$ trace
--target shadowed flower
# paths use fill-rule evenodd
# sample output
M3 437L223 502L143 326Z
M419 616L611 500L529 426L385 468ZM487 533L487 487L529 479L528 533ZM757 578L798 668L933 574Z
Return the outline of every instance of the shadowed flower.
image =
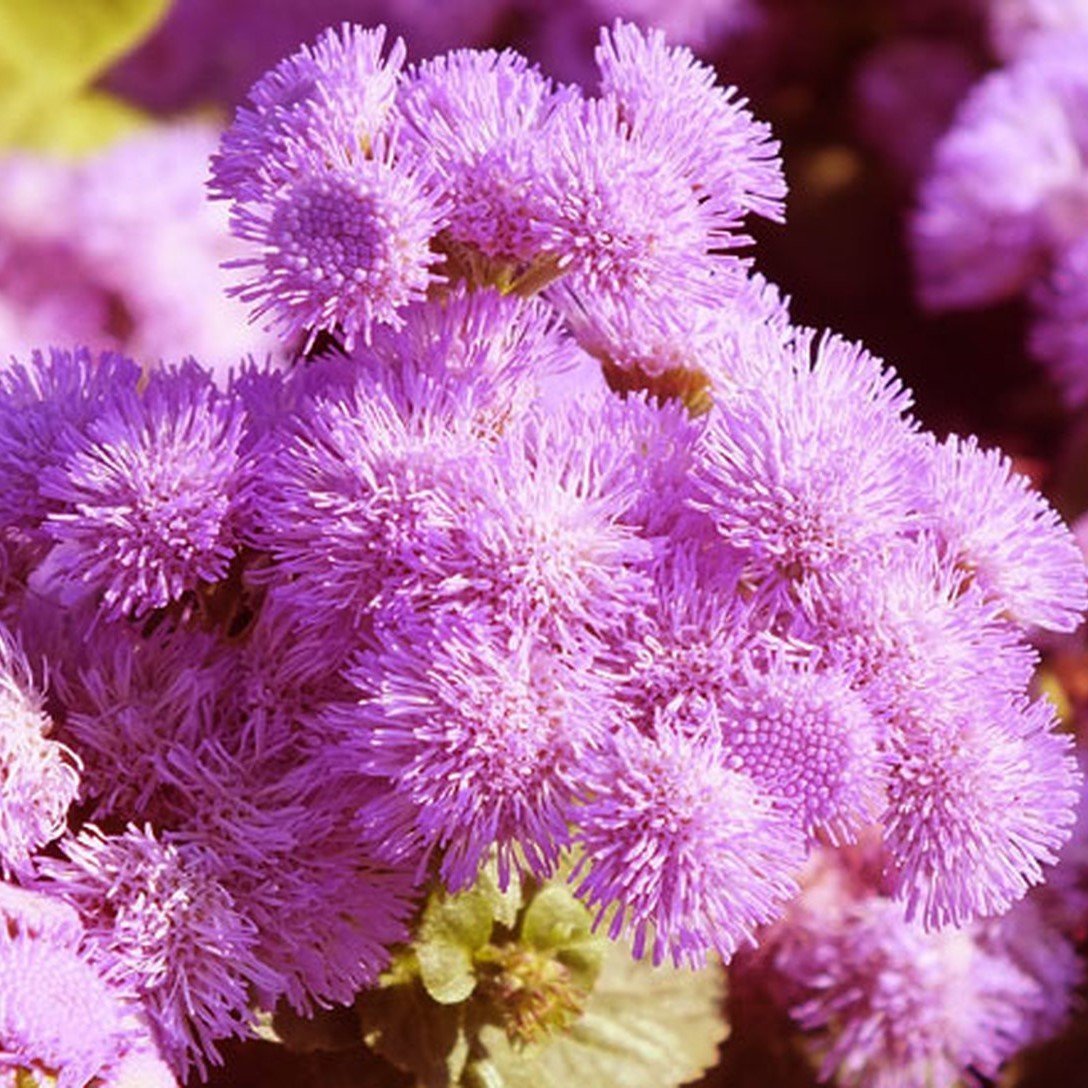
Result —
M146 1012L163 1053L183 1079L192 1063L205 1076L208 1062L221 1061L214 1042L229 1035L246 1035L250 1026L250 986L269 988L276 979L255 957L257 934L254 925L241 914L217 875L213 857L194 846L176 846L157 840L149 828L141 831L132 826L120 836L103 836L92 828L62 843L64 859L42 860L40 886L77 907L85 926L84 950L110 983L138 998Z
M34 851L61 835L65 828L68 810L80 789L80 762L74 753L64 745L47 737L52 725L43 708L43 699L33 690L27 662L6 632L0 629L0 782L4 786L0 795L0 873L22 869Z

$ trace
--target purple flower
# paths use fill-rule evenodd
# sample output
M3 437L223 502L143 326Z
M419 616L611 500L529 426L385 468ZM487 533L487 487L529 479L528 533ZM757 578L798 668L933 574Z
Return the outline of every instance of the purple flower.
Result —
M721 294L717 276L736 277L735 259L710 252L731 243L730 226L713 203L699 198L679 165L662 148L639 141L614 101L569 99L555 110L533 145L534 172L539 190L530 213L536 250L546 255L570 278L572 289L582 295L639 293L662 297L678 291L707 302Z
M185 592L223 577L234 553L231 507L243 421L239 404L218 392L210 376L191 360L180 368L154 373L142 395L130 387L119 387L85 433L72 437L68 459L43 472L42 494L63 506L48 517L48 531L57 544L54 558L59 575L87 584L101 593L107 615L143 615L177 600Z
M808 1046L819 1061L819 1079L849 1088L898 1088L905 1085L958 1083L972 1073L992 1078L1015 1051L1052 1031L1069 1005L1073 981L1066 948L1065 971L1042 977L1027 969L1022 960L969 928L931 933L904 917L902 906L883 897L849 870L848 862L821 857L801 897L790 908L784 920L768 932L762 953L772 990L807 1037ZM1047 989L1062 974L1060 990Z
M926 462L927 473L918 481L918 503L923 517L939 538L948 562L968 572L982 591L999 603L1018 623L1067 632L1078 626L1088 602L1084 559L1072 535L1046 500L1021 476L1013 472L1009 458L997 450L981 450L975 440L950 436L944 444L931 446Z
M455 613L430 619L430 628L402 627L386 632L379 649L358 657L348 675L359 691L359 707L351 714L364 772L391 779L397 794L379 800L368 818L377 828L405 820L395 814L407 803L414 814L415 833L425 847L442 851L442 878L452 890L470 886L491 849L497 849L500 883L505 887L512 871L524 869L541 878L555 871L561 849L567 845L584 755L601 729L607 708L600 686L575 660L530 635L514 637L490 629L476 617Z
M420 404L363 380L331 397L317 396L285 424L278 441L257 461L247 499L255 517L248 530L252 544L269 551L277 564L266 576L285 582L285 590L301 602L300 617L338 612L358 617L377 603L377 594L436 570L440 547L459 527L463 511L461 496L475 494L470 484L481 456L481 442L471 431L471 415L463 418L455 394L446 399L430 395ZM422 382L420 393L434 393L434 383Z
M4 784L0 802L0 873L21 870L35 851L59 836L65 830L68 811L80 788L80 760L67 746L49 738L52 726L43 708L43 699L32 687L30 670L24 657L8 633L0 628L0 780Z
M17 1071L42 1072L56 1077L57 1088L83 1088L96 1077L108 1076L135 1039L137 1024L119 999L90 964L65 942L18 933L12 936L0 930L0 1079L15 1084Z
M81 431L100 413L107 398L121 395L123 390L134 390L141 372L130 360L111 354L95 355L83 347L70 352L55 348L46 353L34 352L28 364L14 363L0 371L0 484L5 495L2 525L23 530L35 530L50 511L57 509L57 502L41 492L39 485L45 470L58 465L64 456L60 440L72 430Z
M1074 409L1083 407L1088 401L1088 231L1081 240L1073 244L1062 254L1050 276L1036 286L1032 296L1034 315L1030 343L1032 354L1042 362L1061 392L1068 407Z
M1080 0L992 0L985 8L988 25L990 42L995 53L1004 60L1012 60L1048 38L1075 39L1088 33L1088 11Z
M912 232L920 299L931 309L968 307L1011 298L1029 286L1051 259L1083 231L1088 219L1088 174L1084 168L1085 136L1077 127L1088 93L1082 61L1085 42L1074 40L1028 53L1020 62L992 73L979 82L959 109L953 126L936 147L931 174L922 186Z
M5 937L12 940L20 936L29 940L41 940L60 946L75 948L83 938L83 924L76 910L63 899L5 882L0 880L0 941Z
M692 504L708 513L727 544L747 551L752 579L776 590L812 578L823 584L840 578L881 551L911 524L906 478L912 467L915 441L910 425L902 417L911 400L897 379L861 347L828 335L813 346L812 334L798 334L795 346L783 347L778 339L768 336L769 364L761 383L740 388L713 414L702 438L694 478L697 495Z
M725 765L742 772L790 810L810 839L823 831L832 843L848 842L880 813L886 777L883 726L853 687L851 676L835 670L818 670L807 662L793 663L779 655L763 664L758 653L750 653L742 662L742 682L730 691L722 730Z
M604 98L615 102L634 139L677 164L699 198L713 208L724 224L738 225L749 211L781 221L786 188L778 144L771 139L769 126L756 121L735 89L719 87L713 68L699 63L688 48L668 46L662 29L643 31L631 23L617 21L611 30L602 30L596 57L601 74L601 93ZM734 245L748 240L737 236Z
M248 986L271 987L276 977L256 959L257 932L253 924L240 913L217 873L218 861L197 847L159 841L148 827L142 831L130 826L121 836L104 836L92 828L62 843L64 860L45 859L40 866L41 886L75 906L84 920L86 953L110 983L140 999L164 1054L183 1079L191 1064L205 1077L206 1061L220 1062L215 1041L229 1035L244 1035L250 1025Z
M1052 706L1045 699L1029 705L1026 700L998 699L979 692L980 706L974 718L920 723L914 730L900 732L893 738L887 805L883 818L894 892L906 902L908 918L919 917L928 928L962 924L970 919L1002 912L1043 878L1041 864L1054 862L1073 825L1079 778L1069 738L1052 731L1056 723Z
M710 732L692 735L662 727L648 735L629 729L614 734L606 748L586 764L584 784L589 799L578 810L575 842L579 860L572 877L578 894L597 915L597 925L607 920L610 938L632 934L634 956L652 955L655 965L670 957L677 964L702 965L711 949L727 961L741 942L752 939L754 927L775 917L795 890L794 875L803 860L803 839L786 814L746 776L727 769L720 742Z
M371 157L348 161L329 160L323 150L310 151L291 177L262 199L236 205L232 211L232 231L258 248L258 253L228 262L228 267L251 270L251 278L231 291L248 303L255 303L254 318L265 317L287 339L299 339L307 352L322 331L342 338L349 351L360 334L367 341L375 324L400 324L399 311L412 301L422 299L430 285L440 279L432 269L436 258L429 245L445 219L445 206L415 171L395 161L384 145Z
M419 65L408 74L399 106L408 124L401 135L405 152L421 164L434 185L450 196L448 235L456 247L466 247L500 263L529 264L539 255L529 221L538 192L529 153L549 115L573 92L556 92L551 82L514 51L458 50Z
M248 92L248 104L240 107L230 128L224 133L219 153L213 156L210 187L212 196L239 202L266 200L299 169L306 170L299 161L316 152L340 161L367 158L391 124L398 79L407 53L403 41L396 39L387 58L382 56L386 35L385 26L368 29L346 23L339 28L329 27L312 46L304 45L261 77Z

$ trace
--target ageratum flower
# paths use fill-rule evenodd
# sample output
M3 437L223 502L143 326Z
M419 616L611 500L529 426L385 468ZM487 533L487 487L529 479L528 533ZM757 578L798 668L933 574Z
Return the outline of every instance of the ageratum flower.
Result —
M698 198L681 168L663 149L640 141L623 118L619 105L609 99L571 99L557 107L533 144L533 171L539 191L530 214L536 250L549 256L568 278L571 288L580 294L641 294L664 298L673 292L685 292L697 300L709 302L720 294L716 276L738 274L735 259L711 251L729 243L729 227L710 204Z
M211 157L211 196L241 203L266 200L300 168L298 159L314 152L349 161L368 157L392 121L397 84L406 55L404 43L397 38L386 58L382 54L386 37L385 26L368 29L345 23L339 28L329 27L312 46L305 45L275 66L253 85L248 94L248 104L239 107L232 125L224 133L219 153Z
M906 918L902 906L884 897L877 886L880 871L873 857L820 851L807 872L805 890L770 931L751 965L774 999L802 1030L823 1082L855 1088L900 1088L907 1085L960 1083L962 1078L993 1077L1016 1051L1053 1034L1067 1017L1081 970L1071 944L1044 922L1032 903L1025 902L994 923L932 933Z
M10 935L0 929L0 1081L17 1084L16 1076L20 1070L55 1077L57 1088L83 1088L96 1077L108 1077L137 1037L136 1024L119 998L96 971L70 944L44 936Z
M183 1079L192 1064L204 1078L208 1061L219 1063L216 1039L245 1035L250 1025L250 986L267 987L275 984L275 977L254 955L258 939L255 925L241 914L219 877L217 860L196 846L159 841L149 827L141 831L131 825L122 835L106 836L91 828L61 843L64 859L44 859L40 867L41 887L71 903L79 912L85 925L84 950L106 980L139 998L164 1055Z
M802 830L811 838L822 832L835 844L852 840L861 828L871 823L881 811L886 774L882 724L855 689L851 675L834 669L818 669L809 662L792 663L786 656L748 653L740 664L741 682L729 690L722 731L726 765L745 774L794 813Z
M1072 739L1054 732L1057 716L1048 700L999 699L982 691L976 696L982 704L974 718L923 723L892 738L886 811L882 816L893 890L906 903L908 918L919 917L927 929L958 924L1004 911L1033 885L1043 881L1042 863L1055 863L1059 849L1072 832L1080 776L1070 751Z
M30 670L25 659L7 631L0 628L0 781L4 785L0 797L0 872L5 873L23 868L34 851L61 835L65 828L68 810L80 788L79 759L68 747L47 737L53 726L44 711L42 698L32 688Z
M610 31L604 28L595 56L601 73L601 96L615 102L634 139L675 162L696 193L730 227L738 225L750 211L775 220L782 220L786 185L777 142L771 138L769 125L756 121L735 88L718 86L714 69L699 62L688 48L668 46L662 29L645 31L618 20ZM747 241L744 237L734 237L733 245Z
M139 368L129 360L113 354L96 355L84 347L69 351L55 348L46 353L34 352L29 363L14 363L0 371L0 483L5 497L0 522L6 529L35 530L50 511L57 509L58 502L43 494L39 486L46 469L59 465L67 448L60 440L69 440L71 432L82 433L107 400L135 388L140 376Z
M615 733L602 751L586 762L584 772L588 800L577 811L576 845L580 858L572 877L577 893L596 914L598 926L607 919L609 937L632 934L634 956L651 955L655 965L670 957L677 964L702 965L713 949L727 962L741 942L751 940L755 927L776 917L796 889L793 876L803 862L803 838L791 821L746 775L728 769L719 740L710 732L694 736L664 726L649 734L628 729Z
M760 382L731 391L727 403L714 413L702 437L694 478L697 494L692 503L709 514L726 543L747 552L752 579L775 591L812 578L823 585L843 579L852 568L868 562L911 524L906 483L913 468L914 440L911 425L902 418L911 401L897 378L860 346L827 335L813 346L813 335L799 333L794 344L785 346L773 335L763 341L771 359Z
M347 674L359 692L359 706L352 714L363 771L392 780L396 796L379 800L370 818L375 827L390 826L390 815L408 801L414 814L415 833L425 848L442 852L442 878L452 890L470 886L491 849L497 849L500 883L505 887L514 871L523 869L542 879L554 872L569 835L585 754L600 731L608 708L599 684L573 660L530 634L514 637L488 627L484 618L458 612L432 618L428 627L387 631L379 648L359 656Z
M368 340L375 325L402 323L398 312L410 302L424 298L427 288L441 278L431 269L437 260L429 245L445 219L445 205L416 171L398 162L384 143L372 157L347 160L331 159L320 148L308 152L290 178L264 198L233 206L231 220L233 232L256 247L256 254L231 260L226 266L249 271L250 278L231 290L247 303L254 303L253 317L264 318L287 340L299 340L305 353L323 331L340 338L349 351L358 337Z
M414 67L407 76L399 104L407 123L402 136L405 152L425 170L433 185L450 197L448 236L453 242L495 260L527 264L539 255L529 222L537 201L537 186L528 152L541 138L541 129L553 110L573 92L557 92L551 82L515 51L457 50Z
M976 306L1014 297L1030 285L1088 225L1088 172L1085 168L1086 136L1079 123L1088 100L1088 85L1082 59L1088 38L1056 36L1043 41L1014 64L989 74L977 84L960 108L952 128L937 145L930 174L922 187L912 229L918 293L923 304L934 310Z
M61 506L48 519L47 530L57 544L53 559L59 574L99 591L107 616L142 615L178 600L185 592L224 577L234 552L232 505L244 419L239 403L218 391L209 374L191 360L180 367L154 373L142 394L124 385L112 391L99 416L71 440L68 458L42 472L41 493Z
M1042 495L1032 489L1025 478L1013 472L1010 459L998 450L981 450L973 437L965 440L951 435L943 444L931 446L925 462L926 474L919 479L917 502L923 518L939 539L949 563L967 571L981 590L999 603L1018 623L1069 632L1078 625L1088 600L1084 559L1072 535Z

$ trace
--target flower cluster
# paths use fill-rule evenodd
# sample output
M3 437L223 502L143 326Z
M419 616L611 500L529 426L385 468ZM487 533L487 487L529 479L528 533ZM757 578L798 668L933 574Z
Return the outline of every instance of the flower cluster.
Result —
M375 983L429 889L466 890L493 858L500 886L564 873L600 928L657 964L726 959L787 910L807 855L878 828L886 904L857 941L860 955L914 957L884 944L887 918L904 921L918 947L959 947L958 926L1004 912L1038 882L1071 832L1080 776L1050 704L1029 694L1035 630L1072 631L1088 603L1085 564L1069 530L999 452L922 431L899 378L860 345L792 325L785 304L742 255L748 216L781 217L786 186L770 131L688 51L621 21L600 35L598 94L555 84L515 52L457 51L413 66L385 32L344 25L282 61L255 85L212 160L212 184L242 245L234 291L287 344L292 368L247 362L220 380L197 360L151 368L84 350L37 353L0 375L0 473L16 498L0 526L3 560L0 753L0 846L6 894L40 896L49 933L1 932L0 1069L43 1071L74 1085L136 1058L203 1075L221 1039L252 1032L254 1003L312 1011ZM16 983L32 955L57 956L97 1011L88 1039L49 1034ZM979 985L976 1031L1041 996L1012 977ZM845 956L841 991L797 1016L815 1029L854 993ZM949 1060L994 1065L1006 1052L972 1036Z

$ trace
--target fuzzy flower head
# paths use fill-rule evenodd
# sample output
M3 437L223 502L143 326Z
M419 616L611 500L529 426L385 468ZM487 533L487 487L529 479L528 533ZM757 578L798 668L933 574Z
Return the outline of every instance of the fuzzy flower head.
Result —
M56 542L55 561L64 575L101 593L106 612L115 616L143 614L171 603L203 582L213 582L224 576L234 551L230 514L243 422L242 410L234 400L218 392L210 376L191 360L179 368L154 373L142 395L130 388L119 388L83 435L73 436L68 459L43 474L42 493L62 506L49 518L48 531Z
M794 664L777 656L749 654L741 666L742 681L731 691L722 731L726 765L744 773L791 810L809 838L821 830L834 842L849 842L860 828L871 822L880 811L885 771L881 745L883 728L852 685L849 675L833 670L818 670L808 663Z
M781 221L786 188L778 146L771 138L769 127L755 120L734 88L717 87L714 69L699 63L688 48L668 46L662 29L644 31L632 24L617 21L611 30L603 29L596 55L603 97L616 102L635 139L679 164L682 173L700 197L714 207L725 223L737 225L749 211Z
M263 200L235 206L231 226L237 236L259 248L256 254L231 261L227 266L250 271L250 279L232 290L244 301L254 304L254 318L265 318L287 340L299 340L307 352L321 332L340 337L349 351L358 336L368 339L375 324L400 324L399 311L410 302L423 298L429 285L437 280L430 243L446 216L443 203L415 171L396 162L385 150L372 157L345 162L329 161L318 150L307 156L292 177Z
M158 841L150 830L130 827L122 836L105 837L89 829L63 844L65 859L42 862L43 885L78 909L86 927L85 948L108 981L138 997L149 1017L162 1050L183 1078L191 1062L204 1075L205 1060L218 1061L215 1039L245 1033L249 1020L249 985L267 985L271 977L253 956L257 937L253 924L243 917L216 876L212 859L193 846L174 846Z
M0 782L4 783L0 803L0 871L6 872L23 867L32 853L60 835L66 826L68 809L76 797L80 786L79 759L64 745L47 737L52 725L43 709L41 697L33 690L27 663L6 632L0 631Z
M391 120L399 74L407 53L403 41L396 39L387 57L382 55L386 37L385 26L368 29L345 23L340 28L329 27L312 46L305 45L267 72L249 91L248 104L240 107L230 128L224 134L219 153L212 158L211 195L242 202L265 197L297 169L296 157L311 151L347 160L367 157Z
M1084 39L1075 39L1038 51L982 79L961 106L952 128L936 146L931 174L922 186L912 232L920 299L933 310L981 305L1013 297L1032 284L1053 258L1088 227L1088 173L1085 169L1088 134L1081 123L1088 100L1088 85L1083 66Z
M84 347L71 351L54 348L47 353L35 351L28 363L14 362L0 370L0 480L5 496L3 524L24 530L34 529L57 504L41 492L39 485L45 469L56 466L62 459L61 438L71 430L82 431L101 410L107 398L135 388L140 376L139 368L129 360L113 354L96 355Z
M773 336L765 347L772 360L760 384L741 388L713 415L703 438L694 477L697 494L692 504L708 513L725 542L748 553L752 577L774 589L813 578L822 583L839 579L852 567L865 561L908 525L909 513L904 477L911 467L912 433L902 416L911 401L898 380L862 348L830 336L820 340L813 351L812 336L799 334L796 345L786 348Z
M732 267L727 258L713 256L710 251L728 240L728 230L709 205L698 197L679 167L663 150L636 141L616 104L609 100L571 100L556 109L534 146L535 170L540 188L533 214L533 230L539 250L550 255L578 293L654 293L660 297L679 290L703 299L714 297L713 276L715 269Z
M546 119L569 92L557 93L550 81L514 51L457 50L419 65L408 74L399 104L407 123L401 136L408 156L419 162L434 184L450 197L448 236L456 247L466 247L493 261L529 264L538 255L528 220L534 206L536 190L529 153Z
M1047 997L1040 982L1009 956L996 954L980 945L969 928L930 933L905 918L901 905L843 881L835 864L818 876L767 939L775 984L786 993L789 1015L804 1032L818 1062L820 1080L850 1088L900 1088L907 1085L959 1083L969 1070L991 1077L1018 1048L1034 1039L1030 1022Z
M1088 586L1083 557L1072 535L1040 493L1033 490L1026 479L1012 471L1009 459L998 450L981 450L974 439L951 437L943 444L931 447L926 465L928 470L919 482L919 504L946 551L948 561L968 572L983 591L997 601L1018 623L1062 631L1076 628L1088 603Z
M1054 710L1045 699L1032 703L992 699L975 721L937 722L924 732L898 736L892 746L886 810L882 815L894 891L906 903L908 918L919 917L928 929L957 924L1005 910L1043 877L1042 864L1053 864L1073 827L1079 780L1068 737L1054 733Z
M567 846L581 760L600 728L605 706L597 684L562 656L528 636L512 644L495 633L453 617L441 620L435 632L408 631L381 651L361 656L348 675L359 690L358 742L363 748L363 770L391 779L397 793L389 802L407 801L414 811L415 831L425 846L443 850L442 877L453 890L471 885L490 850L497 847L500 881L504 887L517 868L543 878L555 871L561 849ZM372 820L381 826L379 805Z
M796 889L793 877L803 858L803 839L787 818L747 776L727 769L720 743L709 733L694 738L664 727L649 736L630 730L619 731L587 767L589 799L577 812L579 864L572 876L578 896L597 912L597 925L608 919L610 938L632 933L634 956L652 955L655 965L667 959L698 967L712 950L728 961L739 944L751 939L754 927L775 917Z
M56 1078L57 1088L83 1088L95 1078L108 1075L132 1044L135 1026L117 996L94 969L73 947L42 937L0 934L0 1083L22 1084L19 1073Z

